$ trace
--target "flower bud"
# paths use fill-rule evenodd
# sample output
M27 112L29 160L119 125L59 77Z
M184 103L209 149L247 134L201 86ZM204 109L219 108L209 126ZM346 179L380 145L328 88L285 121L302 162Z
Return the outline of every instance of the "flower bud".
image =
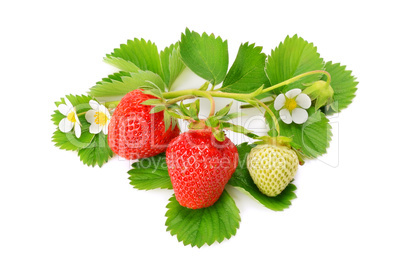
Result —
M307 94L313 100L315 100L315 109L317 110L322 106L331 104L333 101L333 96L334 92L331 86L326 83L328 82L320 80L315 82L310 86L303 90L303 93Z

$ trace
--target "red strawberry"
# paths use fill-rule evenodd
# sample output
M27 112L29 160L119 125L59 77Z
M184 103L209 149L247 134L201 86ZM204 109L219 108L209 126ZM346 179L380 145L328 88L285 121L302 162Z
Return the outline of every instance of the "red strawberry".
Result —
M144 94L142 89L137 89L126 94L122 99L116 108L111 119L108 130L108 143L113 152L120 156L131 160L136 159L150 157L158 154L166 150L168 143L174 138L179 135L180 131L177 125L172 131L171 126L165 133L165 127L163 117L165 113L161 112L150 114L150 110L154 107L140 104L149 99L155 99L156 97L150 95Z
M194 209L203 208L213 205L219 198L223 191L225 186L234 172L238 163L238 154L236 146L227 138L222 142L217 141L210 130L189 130L171 141L166 152L166 159L170 176L177 201L183 206Z

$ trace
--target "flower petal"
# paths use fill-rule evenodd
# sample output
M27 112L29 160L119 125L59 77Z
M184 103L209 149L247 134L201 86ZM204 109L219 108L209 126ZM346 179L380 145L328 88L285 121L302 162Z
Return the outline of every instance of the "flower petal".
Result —
M109 134L108 133L108 131L109 121L103 126L102 130L105 135Z
M105 105L99 104L98 109L98 110L103 112L108 109L104 106Z
M292 112L292 120L297 124L302 124L306 122L308 118L308 114L307 111L301 108L295 108Z
M107 108L105 111L105 113L109 122L110 118L111 120L111 116ZM105 108L106 108L106 107L105 106Z
M311 105L311 100L309 96L303 93L299 94L296 98L296 102L298 105L299 106L304 109L308 109Z
M64 118L60 121L59 126L59 130L65 133L66 133L72 130L73 126L73 123L70 121L66 119L68 118Z
M89 106L90 105L92 109L97 110L98 110L100 105L99 104L99 103L94 100L90 100L89 102Z
M292 123L292 117L289 111L290 110L285 109L281 109L279 113L280 117L284 123L288 124Z
M284 94L281 94L277 96L274 102L274 106L275 110L279 110L284 106L286 99Z
M95 119L95 115L96 111L94 110L91 110L87 111L85 115L85 119L90 123L92 123L90 124L94 123Z
M77 114L75 108L74 109L74 116L76 121L75 124L77 124L81 125L81 123L80 122Z
M289 98L294 98L302 92L301 89L295 88L296 89L292 89L285 93L286 97Z
M63 115L67 116L68 113L70 109L70 107L68 107L68 106L64 104L61 104L57 107L58 109Z
M105 114L106 115L108 120L110 120L111 117L109 111L104 105L100 105L99 107L99 111Z
M77 138L80 138L81 134L81 126L77 123L74 124L75 134Z
M89 129L89 132L92 134L96 134L101 133L99 132L103 129L100 127L101 126L95 123L92 123Z
M65 98L64 100L66 104L70 111L71 108L73 108L73 106L69 100L67 99L69 98Z

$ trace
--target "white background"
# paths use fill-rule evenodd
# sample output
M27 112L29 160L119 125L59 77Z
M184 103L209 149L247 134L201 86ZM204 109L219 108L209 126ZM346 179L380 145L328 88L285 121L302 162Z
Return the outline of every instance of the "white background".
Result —
M1 144L0 179L0 268L29 267L86 267L208 267L229 266L236 267L257 265L263 267L402 267L401 174L400 170L401 152L401 51L400 26L402 22L396 1L331 1L330 5L323 1L227 1L227 5L220 1L80 1L10 1L0 4L1 92L0 138ZM84 166L74 153L58 150L50 141L55 127L50 120L55 101L67 94L83 94L98 81L115 70L102 61L103 57L128 39L136 37L152 40L161 49L178 40L186 27L199 32L214 33L229 41L231 63L241 42L254 42L268 53L288 35L296 34L315 44L322 58L347 65L360 82L354 103L331 121L334 128L334 140L327 155L300 168L295 181L298 196L291 208L283 212L272 212L234 189L229 189L241 212L241 224L236 236L221 243L199 249L184 245L165 231L165 207L172 190L140 191L133 189L128 180L129 161L114 159L100 169ZM181 87L196 80L182 80Z

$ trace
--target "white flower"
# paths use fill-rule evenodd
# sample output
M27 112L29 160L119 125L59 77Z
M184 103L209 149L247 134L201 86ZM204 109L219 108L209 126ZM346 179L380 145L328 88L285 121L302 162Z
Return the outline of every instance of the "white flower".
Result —
M289 124L293 121L297 124L302 124L307 121L308 117L308 112L304 109L308 109L311 105L311 100L309 96L303 93L301 93L301 89L296 88L289 91L284 94L278 95L274 102L274 108L279 111L280 117L284 123Z
M105 106L100 104L94 100L90 100L89 103L92 109L87 112L85 116L86 119L91 125L89 129L89 132L93 134L99 134L102 130L104 134L108 134L108 128L111 116L108 110Z
M60 121L59 126L60 131L66 133L70 131L74 128L76 137L79 138L81 135L81 129L80 122L77 115L76 110L68 99L66 97L65 102L67 104L59 104L58 109L64 116L65 114L66 118L64 118Z

